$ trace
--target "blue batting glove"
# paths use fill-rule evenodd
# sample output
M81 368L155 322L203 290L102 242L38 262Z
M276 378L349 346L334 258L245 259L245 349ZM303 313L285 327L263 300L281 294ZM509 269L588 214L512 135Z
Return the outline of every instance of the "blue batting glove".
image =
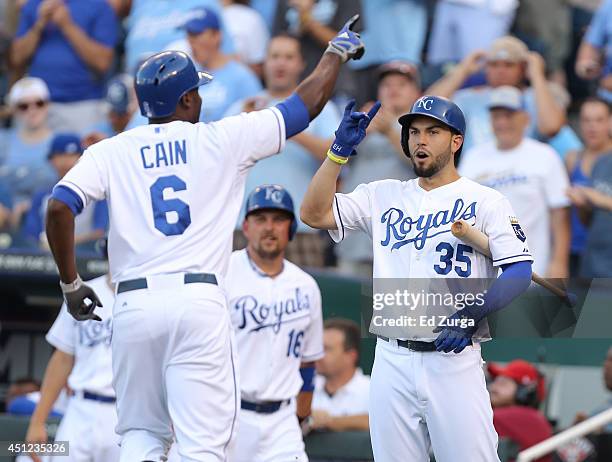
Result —
M460 353L470 342L478 327L479 320L468 310L464 309L456 312L447 318L449 326L437 327L433 330L433 333L440 333L434 342L436 346L437 351ZM454 325L455 320L467 320L465 328L460 325Z
M367 113L363 112L352 112L355 105L355 100L351 100L345 108L342 120L338 128L335 133L336 137L330 149L331 152L337 156L347 158L355 153L354 149L363 139L366 135L366 130L372 120L380 108L381 103L377 101Z
M326 52L334 53L340 56L343 63L351 59L357 60L361 58L365 52L365 48L364 44L361 40L360 35L352 30L355 24L359 19L360 15L356 14L350 19L346 23L334 38L330 41Z

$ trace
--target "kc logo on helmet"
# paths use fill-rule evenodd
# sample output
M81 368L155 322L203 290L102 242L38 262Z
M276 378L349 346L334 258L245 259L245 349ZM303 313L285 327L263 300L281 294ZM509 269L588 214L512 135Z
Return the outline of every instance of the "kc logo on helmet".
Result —
M283 195L281 190L279 190L275 188L266 188L266 200L271 200L276 203L280 203L282 200Z
M419 108L423 108L428 111L432 110L432 105L434 101L432 98L422 98L417 101L417 107Z

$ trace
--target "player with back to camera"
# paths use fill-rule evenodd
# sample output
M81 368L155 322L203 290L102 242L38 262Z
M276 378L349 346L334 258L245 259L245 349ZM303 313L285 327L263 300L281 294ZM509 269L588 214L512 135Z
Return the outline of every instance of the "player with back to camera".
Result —
M445 326L432 327L426 335L405 327L403 338L389 338L379 334L370 388L370 429L375 459L387 462L428 461L431 447L438 462L477 461L486 462L497 461L497 436L493 426L491 406L485 384L479 341L489 338L486 315L505 306L529 286L532 260L525 238L506 198L496 191L459 176L456 167L465 132L465 119L460 108L446 98L425 95L415 102L410 113L399 118L404 153L411 158L417 178L409 181L385 180L360 185L350 194L336 193L336 182L341 169L365 135L365 130L378 108L378 103L367 113L352 111L354 102L349 103L326 159L312 180L301 208L301 218L307 225L328 230L335 241L341 241L347 233L360 230L368 234L373 242L373 274L375 279L495 278L499 266L503 271L484 294L484 302L455 309ZM487 258L461 242L450 233L451 223L461 217L488 236L493 259Z
M141 113L149 118L149 125L135 128L90 146L75 167L56 186L47 212L47 235L60 275L60 283L69 312L78 320L99 319L93 310L101 304L93 289L83 283L77 273L74 252L74 217L91 201L107 198L111 212L109 238L110 273L118 288L113 313L112 356L118 418L117 432L121 438L120 462L163 461L175 431L181 461L224 461L234 431L239 397L224 279L229 261L233 228L237 220L247 172L259 160L279 152L288 138L303 130L324 106L332 92L342 62L362 56L365 47L352 27L359 17L354 16L331 41L314 72L300 84L295 93L275 107L231 117L209 124L198 123L202 101L197 88L211 81L212 76L196 70L192 61L184 53L172 51L159 53L146 60L137 71L135 83Z

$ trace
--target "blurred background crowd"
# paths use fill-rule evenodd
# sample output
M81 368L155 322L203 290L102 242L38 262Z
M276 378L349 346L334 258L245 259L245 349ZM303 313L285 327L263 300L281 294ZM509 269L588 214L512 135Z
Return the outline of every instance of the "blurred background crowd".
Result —
M44 212L51 187L92 143L147 122L137 109L132 78L139 64L153 53L168 49L184 50L202 69L214 74L214 82L201 88L203 103L200 121L211 122L222 117L274 105L292 93L302 77L312 70L330 39L352 13L361 13L360 29L368 50L363 58L343 68L333 99L307 130L288 141L283 154L260 162L248 176L247 193L261 183L283 183L299 206L309 182L326 153L345 103L353 97L364 110L378 98L383 105L357 155L344 170L339 189L349 192L359 184L385 178L409 179L414 176L409 159L401 152L398 119L422 93L445 96L457 102L467 116L468 129L460 165L461 174L503 192L509 198L527 235L535 258L535 271L550 277L611 277L612 269L612 169L612 143L610 105L612 101L612 0L181 0L0 0L0 96L4 104L0 110L0 248L45 249ZM368 276L371 271L372 252L366 236L355 236L333 249L327 237L300 223L298 236L289 249L290 260L313 267L336 267L341 272ZM105 203L90 206L77 222L77 243L86 250L109 227ZM237 232L235 246L242 246Z
M47 252L44 228L45 204L54 184L73 166L89 145L147 122L138 109L132 80L139 63L156 52L174 49L186 51L200 68L214 74L213 82L201 88L203 123L273 105L290 95L301 80L314 67L329 41L352 14L361 13L360 32L366 45L366 55L343 68L334 97L305 131L289 139L282 154L259 162L248 175L246 193L262 183L279 183L289 190L298 209L308 184L324 157L347 101L354 98L364 111L377 99L383 103L355 157L343 170L339 190L352 191L358 184L388 178L406 180L415 177L409 159L402 153L398 120L421 94L435 94L454 99L467 116L468 130L459 165L460 173L507 195L526 233L535 259L534 270L548 277L612 278L612 0L0 0L0 252ZM336 431L367 429L368 378L358 368L360 327L341 319L328 319L325 330L325 357L319 364L314 408L315 428ZM554 429L541 411L548 399L550 376L521 360L488 369L497 432L527 447L548 437ZM297 264L358 276L371 277L372 247L366 236L354 235L333 247L327 235L300 224L286 255ZM106 202L89 205L75 222L76 244L85 253L109 228ZM567 447L561 460L580 460L590 443L585 439ZM612 349L603 366L605 388L612 391ZM16 396L35 395L38 384L24 379ZM241 232L235 232L235 248L244 247ZM597 410L586 410L576 421ZM15 410L25 402L15 401Z

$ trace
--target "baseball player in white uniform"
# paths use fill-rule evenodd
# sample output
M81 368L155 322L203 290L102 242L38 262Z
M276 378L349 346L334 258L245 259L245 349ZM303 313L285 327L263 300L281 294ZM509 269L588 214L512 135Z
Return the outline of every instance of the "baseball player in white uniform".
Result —
M460 109L448 99L425 95L416 101L410 113L401 117L403 150L411 159L418 178L410 181L384 180L361 185L349 194L336 194L336 181L342 164L346 163L355 146L363 139L367 125L378 109L376 105L367 113L352 112L352 104L348 105L327 159L314 177L301 208L301 220L314 227L329 230L333 240L340 241L349 232L360 230L372 237L374 256L374 287L393 278L403 278L408 285L421 281L437 281L456 286L468 278L494 278L500 265L504 271L481 296L482 303L465 304L463 308L452 302L449 308L453 314L434 321L427 333L418 325L407 324L401 335L391 336L373 320L370 330L379 336L370 389L370 429L375 460L428 462L431 448L438 462L497 462L497 436L493 426L492 413L483 373L479 342L489 337L485 315L504 306L529 287L532 260L525 237L507 199L498 192L459 176L454 165L463 143L465 120ZM450 231L451 224L461 218L488 235L492 259L488 259L454 237ZM412 306L424 313L426 307L422 301ZM427 327L431 318L413 318Z
M237 437L229 458L229 462L307 461L299 421L310 417L312 395L314 388L314 362L323 356L323 334L321 296L317 283L311 276L284 258L286 246L295 233L297 227L292 199L285 189L277 185L264 185L255 189L247 198L243 231L248 241L247 248L232 253L226 280L230 313L236 336L241 378L241 407Z
M77 320L100 319L94 311L101 304L94 290L79 279L74 258L73 217L92 201L107 198L110 214L109 249L111 279L118 285L113 314L112 356L118 418L117 432L121 438L120 462L163 461L175 433L181 461L224 461L235 427L240 399L224 281L231 249L232 231L239 212L246 174L257 161L282 150L285 139L303 130L329 99L342 62L362 56L364 48L359 36L351 30L358 17L353 17L330 43L316 69L289 98L275 107L227 118L211 124L198 123L202 101L197 90L213 78L196 70L190 58L182 52L165 51L148 58L139 68L134 81L141 111L150 123L89 146L79 163L56 185L48 208L46 226L49 243L59 270L61 284L68 310Z
M103 305L97 312L103 321L89 320L78 322L68 313L67 306L63 304L55 321L46 336L47 341L56 349L51 357L45 373L41 389L41 397L31 418L25 441L34 442L47 442L46 423L50 410L66 383L70 390L70 397L66 411L55 436L55 441L69 441L69 456L47 457L46 461L85 462L116 462L119 458L119 439L114 430L117 423L117 417L115 405L115 393L112 387L111 344L112 330L112 307L115 297L109 273L87 282L99 297Z

